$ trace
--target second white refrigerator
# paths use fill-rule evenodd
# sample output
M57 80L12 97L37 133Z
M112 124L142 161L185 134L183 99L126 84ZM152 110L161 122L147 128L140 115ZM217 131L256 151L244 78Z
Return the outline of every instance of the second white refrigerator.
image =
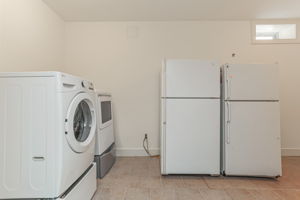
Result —
M231 64L223 67L223 130L223 170L226 175L251 176L261 176L274 177L281 176L280 127L279 85L278 80L278 65L245 65Z
M162 78L161 111L161 174L209 174L216 175L220 174L220 68L214 62L193 60L166 60L163 67Z

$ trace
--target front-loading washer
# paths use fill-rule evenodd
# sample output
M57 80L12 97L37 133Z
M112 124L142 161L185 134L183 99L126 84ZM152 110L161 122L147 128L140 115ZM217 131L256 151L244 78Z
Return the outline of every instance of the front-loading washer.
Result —
M65 199L80 200L83 194L86 199L91 199L96 189L96 169L93 163L96 125L96 117L95 94L93 84L78 77L59 72L24 72L20 73L0 73L0 180L2 180L0 187L0 199Z

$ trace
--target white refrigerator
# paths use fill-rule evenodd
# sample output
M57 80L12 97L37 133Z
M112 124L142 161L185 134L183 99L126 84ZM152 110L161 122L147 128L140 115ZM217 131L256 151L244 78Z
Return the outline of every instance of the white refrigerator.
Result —
M172 174L201 174L220 175L220 67L214 62L210 61L188 60L165 60L163 64L161 87L161 172L163 175Z
M222 71L223 76L222 81L222 97L223 101L222 106L222 114L223 118L222 123L223 130L222 145L223 152L222 155L222 166L224 174L228 175L247 176L277 177L282 175L281 166L280 131L280 117L279 90L278 65L244 65L232 64L223 66Z

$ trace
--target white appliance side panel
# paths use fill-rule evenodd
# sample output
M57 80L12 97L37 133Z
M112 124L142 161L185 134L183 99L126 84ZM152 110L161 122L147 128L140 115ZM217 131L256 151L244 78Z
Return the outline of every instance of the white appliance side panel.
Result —
M166 174L166 99L161 98L160 113L160 160L161 170L161 174Z
M16 191L20 189L22 182L22 158L24 154L22 147L22 130L24 127L24 119L22 115L24 109L23 105L23 89L21 85L11 83L11 85L7 85L1 84L0 95L0 125L1 129L0 148L0 171L1 188L0 191L2 195L5 190L10 191Z
M28 102L30 110L28 110L29 116L26 118L29 119L29 123L27 124L31 134L29 143L32 149L31 152L32 156L31 163L31 173L32 177L31 178L30 183L34 189L39 190L45 189L47 179L46 175L47 169L46 161L47 157L47 136L49 127L47 121L47 108L50 102L48 102L47 93L48 89L46 84L44 85L37 85L30 88L28 95L30 95L29 102Z
M218 99L209 100L205 99L166 99L166 139L165 143L166 155L166 174L220 174L220 100Z
M224 69L225 75L225 84L226 82L225 89L225 99L234 100L279 100L279 76L278 65L274 64L275 65L263 65L255 64L241 65L235 64L237 65L230 65Z
M261 176L276 176L281 175L281 162L280 139L280 129L279 102L232 102L225 105L225 165L225 173L228 175L238 175Z
M111 146L114 142L114 134L113 125L111 125L103 129L99 129L97 130L96 141L96 155L100 155Z
M2 180L0 187L1 198L31 198L50 197L54 190L54 181L53 166L55 166L54 158L54 148L53 144L55 136L56 127L54 126L55 122L56 102L53 101L55 94L55 77L43 78L36 77L34 78L21 77L23 78L0 78L0 161L0 180Z
M211 61L185 60L167 60L166 63L166 97L215 97L220 98L220 69L215 62Z
M162 70L160 76L160 97L165 97L166 95L166 90L165 92L166 88L166 70L165 59L162 63Z

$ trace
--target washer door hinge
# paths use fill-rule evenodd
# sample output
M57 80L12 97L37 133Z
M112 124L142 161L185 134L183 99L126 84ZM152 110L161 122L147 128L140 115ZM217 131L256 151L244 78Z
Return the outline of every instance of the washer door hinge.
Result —
M68 132L68 122L67 124L68 120L66 119L65 118L64 124L65 134L69 133Z

